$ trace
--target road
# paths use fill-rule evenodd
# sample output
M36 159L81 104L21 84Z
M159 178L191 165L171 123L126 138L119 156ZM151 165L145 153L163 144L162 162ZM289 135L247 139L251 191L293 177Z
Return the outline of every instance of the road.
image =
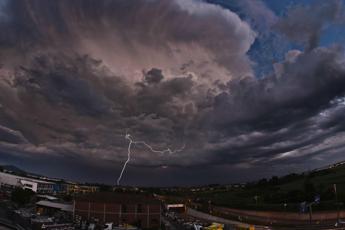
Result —
M0 230L10 230L12 229L2 226L0 226Z
M270 226L255 225L255 230L345 230L345 225L343 225L337 228L334 227L334 224L329 223L325 223L323 224L301 225L296 225L290 224L292 225L288 227ZM190 215L197 218L207 220L212 222L216 222L238 227L246 228L248 229L250 225L243 222L235 221L222 218L210 215L206 213L200 212L190 208L188 208L187 211L187 215Z

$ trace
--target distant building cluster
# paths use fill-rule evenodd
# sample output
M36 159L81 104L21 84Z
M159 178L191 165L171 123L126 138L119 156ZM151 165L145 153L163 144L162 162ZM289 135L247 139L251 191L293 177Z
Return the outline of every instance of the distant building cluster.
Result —
M79 193L91 193L99 191L99 186L87 185L79 184L71 182L65 182L60 180L48 179L39 179L24 175L18 175L8 172L0 172L0 185L3 189L4 187L11 188L21 188L26 190L30 190L36 193L43 194L55 194L64 193L68 194Z
M211 192L222 191L226 191L234 189L245 188L247 184L248 183L235 183L233 184L221 185L215 184L202 186L182 187L174 187L160 188L160 192L177 193L182 193L191 192L193 193L202 192L213 191Z
M14 223L18 223L25 228L29 226L33 229L50 229L61 230L84 229L96 229L107 224L118 229L127 229L129 225L133 229L159 229L162 223L161 220L162 209L161 202L152 195L144 195L144 192L134 187L108 187L108 192L101 192L100 186L68 182L62 180L3 170L0 174L0 192L4 195L1 200L7 202L11 202L8 198L12 197L17 188L32 191L31 198L27 201L29 205L25 208L8 210L11 214ZM69 196L68 200L64 199Z

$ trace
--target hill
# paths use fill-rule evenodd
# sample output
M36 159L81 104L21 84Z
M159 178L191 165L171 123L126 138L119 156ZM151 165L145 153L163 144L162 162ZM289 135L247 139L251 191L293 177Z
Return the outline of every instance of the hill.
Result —
M11 165L1 165L0 167L3 171L4 170L11 172L15 174L22 175L26 175L26 172L23 170L15 166Z
M211 204L233 208L261 210L292 211L299 211L301 202L313 202L316 196L320 196L321 202L314 206L314 210L333 210L337 208L336 199L334 189L336 183L338 199L340 208L345 208L344 204L345 200L345 164L341 162L324 168L298 174L291 174L280 177L274 176L269 179L262 179L256 182L248 183L244 186L219 185L208 189L201 188L185 190L171 194L176 196L183 197L196 203L203 205L205 209Z

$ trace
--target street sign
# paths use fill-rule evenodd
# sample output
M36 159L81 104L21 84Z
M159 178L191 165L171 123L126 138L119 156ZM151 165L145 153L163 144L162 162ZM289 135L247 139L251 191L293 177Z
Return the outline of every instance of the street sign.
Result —
M307 210L307 203L305 202L301 202L300 205L300 211L301 213L305 213Z
M317 204L321 203L320 202L320 195L316 195L314 199L314 202Z

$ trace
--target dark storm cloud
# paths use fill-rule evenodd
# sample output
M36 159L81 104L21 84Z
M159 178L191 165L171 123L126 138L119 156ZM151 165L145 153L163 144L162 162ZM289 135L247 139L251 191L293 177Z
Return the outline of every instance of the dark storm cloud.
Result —
M344 24L345 20L344 15L344 11L343 6L341 1L337 0L332 0L328 1L317 1L310 6L300 6L291 8L288 12L286 17L279 20L275 26L277 30L284 34L290 39L295 41L304 43L307 45L307 49L310 50L318 46L320 36L323 30L329 25L333 23L339 23Z
M344 85L343 50L339 47L332 48L318 48L309 53L300 54L292 63L288 61L280 64L284 71L279 76L274 75L258 80L247 78L231 81L228 84L229 92L224 92L215 97L215 108L219 113L224 119L215 119L221 122L229 122L230 126L232 121L237 122L241 120L245 122L254 118L256 122L265 121L261 115L270 116L270 121L281 120L281 117L290 117L293 121L298 116L307 114L314 111L317 111L328 104L331 100L338 96L342 96L344 92Z
M146 73L145 74L145 81L150 84L153 83L158 83L163 80L164 77L162 73L162 70L155 68L153 68Z
M217 161L222 162L229 160L233 162L243 158L255 161L267 161L283 154L287 157L290 151L297 151L293 156L302 160L309 157L299 153L303 148L310 149L326 139L331 138L338 134L342 135L344 122L340 122L338 115L343 111L342 104L334 103L339 98L344 97L345 89L345 75L343 50L338 47L331 48L319 48L307 53L301 53L292 61L287 61L281 64L284 72L260 80L244 79L237 81L231 81L228 86L229 90L215 97L214 109L209 114L209 120L213 121L218 130L223 130L227 138L219 136L215 144L215 151L217 147L221 154L213 154ZM322 111L336 111L337 115ZM228 153L234 153L233 159L228 157ZM224 139L224 144L219 143L220 139ZM314 150L310 150L311 155Z
M233 12L204 2L175 0L171 1L146 0L124 1L38 1L14 1L7 1L5 18L0 17L0 44L2 52L0 74L0 151L19 159L59 159L63 162L80 162L80 169L90 165L94 168L107 167L107 173L113 165L116 169L127 159L127 143L124 134L128 131L135 139L149 142L157 149L169 147L173 149L186 145L185 151L169 155L156 155L147 151L141 146L135 146L131 163L139 170L156 173L180 175L189 168L206 175L207 169L216 170L209 175L221 175L222 170L239 171L246 168L249 175L253 170L267 166L281 166L288 164L302 165L307 159L317 162L329 155L337 157L344 148L342 141L345 124L341 116L345 110L345 85L344 52L340 46L320 48L310 44L308 52L292 50L286 54L286 60L275 64L275 72L260 79L254 77L246 54L255 37L255 32ZM323 9L311 6L320 17L314 16L306 21L304 27L296 22L290 23L292 15L302 12L313 15L312 9L299 7L280 20L270 14L262 3L250 5L254 9L260 9L259 15L252 15L253 18L266 15L269 26L278 20L278 29L292 39L310 43L310 38L321 33L324 23L334 22L340 5L332 1ZM300 38L288 33L296 23L296 32L302 28L308 28ZM166 173L160 166L168 167Z
M153 68L152 63L159 67L180 68L184 63L194 59L199 62L203 62L211 60L226 69L224 74L241 74L250 72L250 62L245 54L254 40L255 34L246 23L242 22L238 16L230 11L208 4L196 1L157 1L136 0L130 2L122 0L118 1L64 1L42 1L38 0L30 1L21 1L16 0L8 2L6 9L9 20L2 21L1 29L2 33L0 45L14 48L19 51L27 51L41 47L58 48L63 50L76 49L81 52L90 53L108 63L118 67L117 71L124 67L133 68ZM206 67L215 71L220 71L213 66L207 65ZM220 41L215 43L214 39Z
M14 144L27 143L27 141L20 132L13 130L10 129L6 127L0 126L0 140L1 140L8 143Z
M157 113L161 115L169 116L169 113L173 113L176 109L175 105L171 108L174 99L182 99L188 96L194 84L191 77L180 77L165 81L157 85L140 85L139 84L140 88L137 93L138 99L138 103L136 107L148 113ZM147 78L144 80L147 81Z
M98 78L100 73L94 73L92 68L100 63L86 56L82 57L71 58L62 54L57 57L47 55L37 56L33 58L32 63L28 68L22 67L16 74L15 86L24 91L22 94L41 95L55 105L62 103L68 103L78 110L79 112L94 115L110 112L111 104L105 97L102 92L99 91L91 85L97 85Z

